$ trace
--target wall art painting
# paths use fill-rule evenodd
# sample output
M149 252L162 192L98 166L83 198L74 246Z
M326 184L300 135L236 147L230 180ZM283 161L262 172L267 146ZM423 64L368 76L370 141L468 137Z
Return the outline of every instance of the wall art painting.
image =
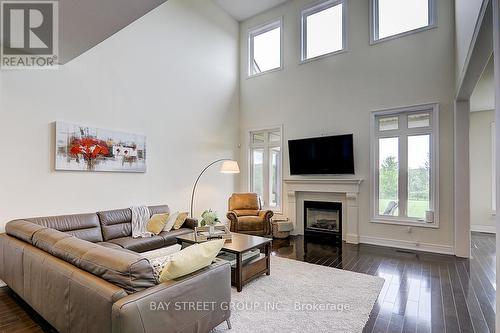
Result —
M56 149L55 170L88 171L127 172L146 173L146 137L143 135L126 133L57 121L56 124Z

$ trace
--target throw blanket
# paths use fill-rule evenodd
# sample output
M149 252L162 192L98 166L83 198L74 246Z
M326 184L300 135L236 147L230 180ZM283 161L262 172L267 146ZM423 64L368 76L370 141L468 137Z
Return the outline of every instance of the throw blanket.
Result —
M151 237L153 233L146 231L146 225L150 217L150 212L148 206L135 206L131 207L132 215L132 222L131 220L132 228L132 238L144 238Z

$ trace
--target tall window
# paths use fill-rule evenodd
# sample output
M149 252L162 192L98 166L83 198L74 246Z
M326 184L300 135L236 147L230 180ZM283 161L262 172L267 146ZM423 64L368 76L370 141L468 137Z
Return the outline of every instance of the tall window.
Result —
M373 178L373 206L374 222L405 223L411 224L416 223L433 226L437 225L437 210L438 198L437 194L438 128L438 105L426 105L402 109L378 112L372 114L372 136L373 148L372 156Z
M282 20L280 19L253 29L248 32L248 75L251 76L281 68L281 30Z
M329 0L308 7L303 10L301 14L301 60L304 61L311 59L338 52L344 50L346 37L345 28L345 0Z
M262 199L264 207L276 210L280 210L281 205L282 159L281 148L282 140L281 129L275 127L275 129L255 131L250 132L250 190L257 193Z
M371 36L372 42L387 39L420 31L429 28L434 27L436 23L436 5L435 0L371 0L372 19Z

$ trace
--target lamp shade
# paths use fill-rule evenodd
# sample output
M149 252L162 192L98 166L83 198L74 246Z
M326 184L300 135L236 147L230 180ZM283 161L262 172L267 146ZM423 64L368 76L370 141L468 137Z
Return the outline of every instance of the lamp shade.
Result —
M237 161L231 160L227 160L229 161L224 161L221 167L220 172L226 174L236 174L240 173L239 165L238 165Z

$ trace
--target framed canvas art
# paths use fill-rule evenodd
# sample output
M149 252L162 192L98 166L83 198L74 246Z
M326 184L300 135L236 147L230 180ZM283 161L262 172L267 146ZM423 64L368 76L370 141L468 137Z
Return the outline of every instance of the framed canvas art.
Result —
M142 173L146 172L146 136L138 134L126 133L58 121L56 124L56 147L55 170L86 171L123 172L129 172Z

